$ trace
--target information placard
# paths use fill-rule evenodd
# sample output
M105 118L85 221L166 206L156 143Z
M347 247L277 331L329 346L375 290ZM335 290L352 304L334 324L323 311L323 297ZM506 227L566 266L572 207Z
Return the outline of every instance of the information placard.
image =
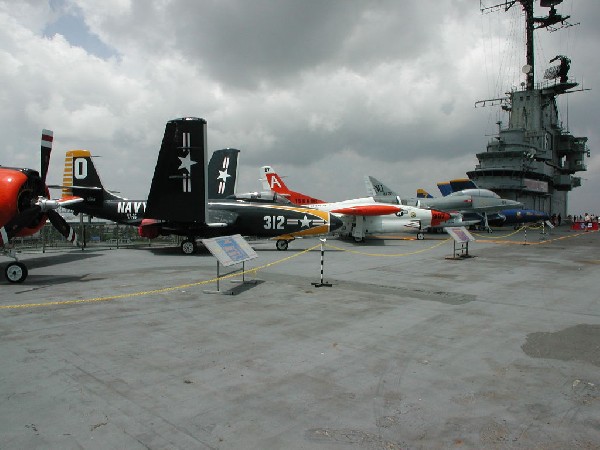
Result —
M467 243L475 240L475 238L467 231L465 227L446 227L445 230L457 243Z
M220 264L226 267L254 259L258 256L254 250L241 235L237 234L238 235L224 236L201 240L208 250L216 257Z

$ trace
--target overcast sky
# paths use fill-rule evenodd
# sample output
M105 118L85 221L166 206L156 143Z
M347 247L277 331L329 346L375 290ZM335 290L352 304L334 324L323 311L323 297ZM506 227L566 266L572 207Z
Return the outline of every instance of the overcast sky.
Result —
M475 101L499 97L524 80L520 68L525 64L523 18L519 4L509 10L482 14L478 0L319 0L105 0L99 3L80 0L0 0L0 83L2 134L0 164L39 169L39 138L42 127L52 129L55 137L49 182L60 184L65 150L86 149L102 157L95 161L105 186L130 198L146 199L166 121L187 115L207 119L209 152L228 146L241 149L238 191L260 190L259 167L271 164L292 188L330 201L365 196L364 175L374 175L404 196L413 196L420 186L439 196L436 182L465 176L477 164L476 153L481 152L497 130L496 121L508 119L497 107L474 108ZM584 179L583 186L570 193L570 213L600 212L599 84L600 3L596 0L565 0L557 10L581 25L555 32L539 31L536 35L537 80L552 57L562 54L572 58L570 75L591 90L558 97L563 126L576 136L587 136L592 157L585 160L589 171L576 174ZM547 12L536 3L537 17ZM502 0L483 0L484 7Z

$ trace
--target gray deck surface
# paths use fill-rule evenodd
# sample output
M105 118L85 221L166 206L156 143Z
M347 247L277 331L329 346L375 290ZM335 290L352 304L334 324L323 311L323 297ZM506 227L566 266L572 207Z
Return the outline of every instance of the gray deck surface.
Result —
M0 279L0 449L427 449L431 448L550 449L600 448L600 234L573 232L564 226L541 239L539 232L530 231L525 246L523 232L509 236L511 229L484 236L468 248L472 258L449 260L454 245L441 235L423 240L374 240L363 245L328 239L325 255L325 278L333 287L315 287L311 283L320 281L320 250L300 251L319 244L318 239L294 241L287 252L275 251L273 242L251 242L260 256L245 267L261 269L244 277L259 281L252 285L220 281L221 292L233 289L236 295L216 295L204 292L215 288L216 260L207 252L185 257L175 248L93 250L19 255L29 269L29 278L18 286Z

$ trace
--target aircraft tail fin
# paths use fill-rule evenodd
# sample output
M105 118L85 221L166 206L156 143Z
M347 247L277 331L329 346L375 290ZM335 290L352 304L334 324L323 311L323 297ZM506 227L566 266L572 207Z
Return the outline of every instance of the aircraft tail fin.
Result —
M446 196L454 192L460 191L466 189L476 189L478 188L475 182L467 178L461 179L455 179L445 182L441 182L437 183L438 188L443 196Z
M71 196L78 196L83 198L86 204L100 204L107 199L117 199L118 197L104 189L98 173L95 167L92 157L91 152L87 150L70 150L65 153L65 159L63 175L62 194L63 198Z
M263 181L263 187L267 190L272 191L285 196L290 194L291 192L282 179L274 170L271 166L263 166L261 169L261 174L265 177L260 179Z
M365 179L366 188L369 195L375 198L394 198L399 197L397 193L383 183L374 177L370 176L366 176Z
M302 193L290 190L283 181L281 177L269 166L263 166L261 169L261 173L265 177L260 179L263 183L263 189L274 192L286 198L296 205L304 205L326 203L324 201Z
M478 188L475 182L467 178L465 179L458 179L450 180L449 183L452 189L452 192L455 192L460 191L466 189L476 189Z
M417 198L432 198L434 197L425 190L420 188L418 189L417 190Z
M236 149L228 148L226 149L216 150L212 155L208 165L208 199L222 199L235 194L236 188L238 169L238 160L240 150Z
M187 222L206 223L207 217L207 145L206 120L198 118L180 118L167 122L161 147L159 152L145 211L145 218L178 222Z
M452 193L452 188L450 184L450 182L438 182L437 185L440 192L444 197Z

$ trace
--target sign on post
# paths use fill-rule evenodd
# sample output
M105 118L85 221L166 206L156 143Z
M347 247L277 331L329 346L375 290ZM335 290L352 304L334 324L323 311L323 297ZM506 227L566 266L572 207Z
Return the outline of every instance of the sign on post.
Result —
M224 236L208 239L202 239L202 242L206 247L217 259L224 267L226 267L254 259L258 256L254 250L241 235L237 234L236 235Z
M242 275L245 271L244 266L245 262L259 257L254 250L241 235L237 234L236 235L216 237L217 238L202 239L202 242L205 246L217 260L217 291L203 291L207 293L221 293L219 279L220 281L219 264L228 267L237 264L242 264Z
M468 246L470 241L476 241L472 234L463 227L447 227L443 229L453 238L454 242L454 251L452 259L462 258L466 258L470 257L468 250Z

